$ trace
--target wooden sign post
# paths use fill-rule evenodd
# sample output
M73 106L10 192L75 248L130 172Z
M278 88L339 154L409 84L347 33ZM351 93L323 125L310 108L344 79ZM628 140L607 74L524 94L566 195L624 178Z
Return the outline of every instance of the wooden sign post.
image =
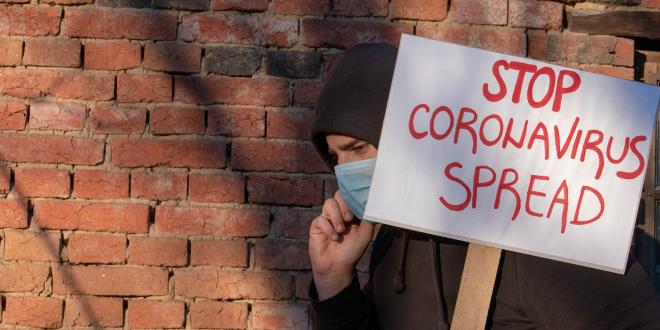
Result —
M501 249L473 243L469 245L460 285L458 297L451 324L451 330L471 330L484 329L486 324L494 286L498 271L501 255Z

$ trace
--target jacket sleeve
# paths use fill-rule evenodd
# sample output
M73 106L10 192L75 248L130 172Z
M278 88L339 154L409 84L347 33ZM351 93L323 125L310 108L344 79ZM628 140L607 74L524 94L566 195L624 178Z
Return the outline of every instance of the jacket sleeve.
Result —
M643 268L636 262L632 262L625 275L617 274L551 260L520 254L515 254L505 259L504 264L508 279L502 278L502 285L508 286L509 297L497 295L501 303L500 310L495 311L494 324L533 324L540 328L553 329L660 329L660 300Z
M359 282L355 274L350 284L336 295L325 300L319 301L314 280L311 281L309 289L309 296L312 308L312 314L311 316L313 329L358 329L362 330L371 329L378 329L374 305L369 293L371 291L369 284L365 288L366 293L360 289Z

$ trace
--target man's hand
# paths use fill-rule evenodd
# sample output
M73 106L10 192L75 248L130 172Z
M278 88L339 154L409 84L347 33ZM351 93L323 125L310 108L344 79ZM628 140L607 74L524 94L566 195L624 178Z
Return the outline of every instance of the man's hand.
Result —
M314 279L320 301L332 297L350 284L356 264L366 249L373 235L374 225L360 221L352 214L338 190L332 198L327 199L324 203L321 215L314 219L310 227L309 238L309 251L313 272Z

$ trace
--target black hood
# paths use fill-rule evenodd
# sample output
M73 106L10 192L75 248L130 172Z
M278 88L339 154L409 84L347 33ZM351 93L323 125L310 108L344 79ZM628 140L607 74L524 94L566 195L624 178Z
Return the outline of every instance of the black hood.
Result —
M397 54L397 50L394 46L384 43L373 43L371 44L359 44L343 52L337 59L328 77L321 90L317 103L314 120L311 127L311 139L322 159L331 167L336 165L336 161L330 156L325 138L325 133L337 133L352 136L368 142L377 148L387 102Z

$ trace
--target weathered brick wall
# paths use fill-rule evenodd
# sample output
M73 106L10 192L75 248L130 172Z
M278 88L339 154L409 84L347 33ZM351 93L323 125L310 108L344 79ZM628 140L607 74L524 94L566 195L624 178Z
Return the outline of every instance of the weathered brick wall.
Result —
M612 36L594 36L566 31L565 12L578 8L610 8L612 1L573 4L526 0L416 0L41 0L0 0L0 207L0 261L1 327L66 327L307 329L309 321L306 288L310 278L305 233L324 198L336 190L335 182L306 139L315 99L325 72L342 49L364 40L396 43L401 32L430 37L632 79L634 41ZM658 0L627 1L653 11L660 7Z

